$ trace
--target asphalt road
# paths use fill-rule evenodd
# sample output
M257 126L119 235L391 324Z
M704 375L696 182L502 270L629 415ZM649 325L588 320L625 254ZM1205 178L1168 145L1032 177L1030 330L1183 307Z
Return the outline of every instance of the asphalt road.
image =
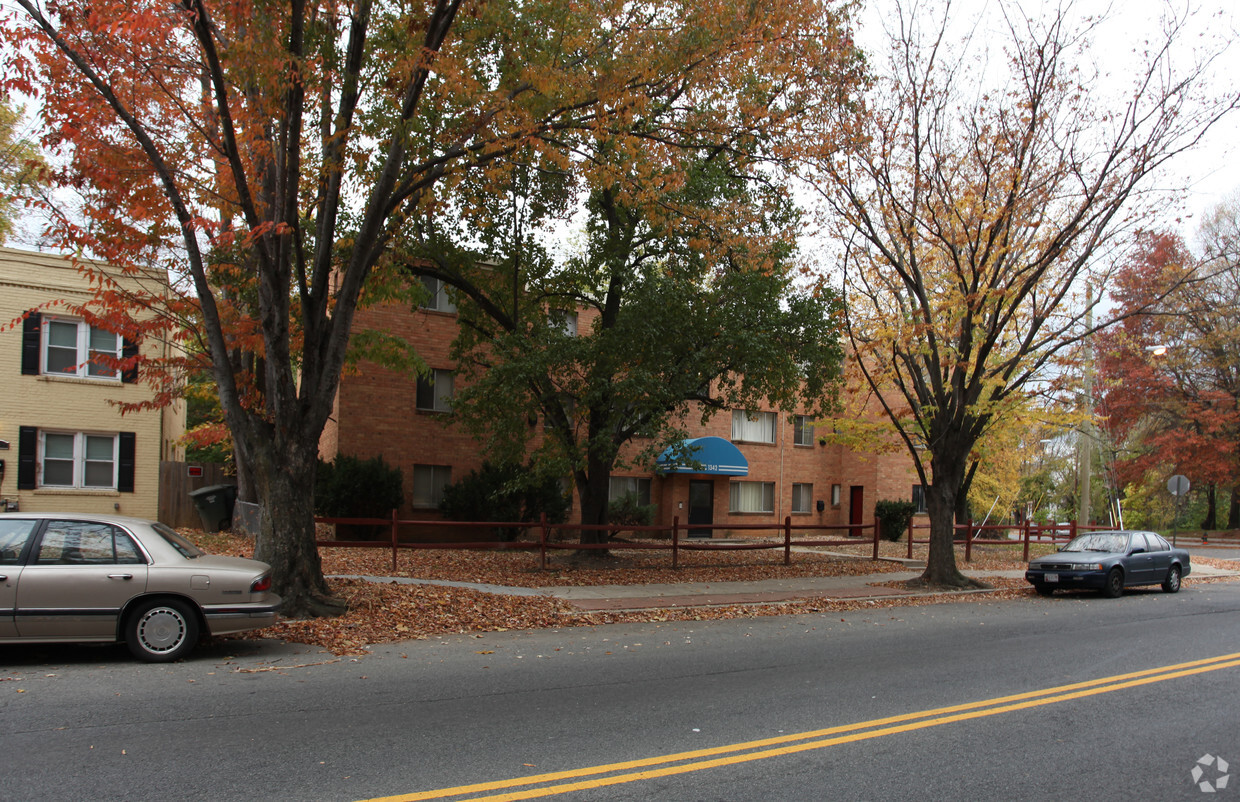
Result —
M272 642L212 643L184 663L156 667L131 662L121 647L0 648L0 799L258 800L467 799L664 800L1191 799L1240 797L1240 582L1189 587L1177 595L1137 590L1116 601L1084 596L710 622L629 625L449 638L400 644L354 659ZM1193 780L1192 770L1208 754L1198 781L1230 783L1206 797Z

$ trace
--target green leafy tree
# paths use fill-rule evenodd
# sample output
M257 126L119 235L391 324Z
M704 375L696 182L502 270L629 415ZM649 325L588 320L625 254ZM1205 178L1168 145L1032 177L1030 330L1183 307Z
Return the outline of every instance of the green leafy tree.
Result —
M127 269L160 265L192 287L198 306L192 331L209 357L239 465L252 472L262 515L255 556L273 565L273 585L291 616L339 613L342 607L325 582L315 544L311 491L319 443L348 356L352 324L364 284L394 256L411 220L443 212L461 186L492 184L497 165L513 154L532 151L571 173L586 167L575 155L581 145L607 139L624 152L658 151L685 131L655 112L670 104L719 95L718 117L698 119L702 130L746 136L752 124L783 115L779 104L761 105L762 88L743 79L756 65L795 62L802 47L846 43L846 32L824 29L824 8L812 0L739 4L726 0L666 0L645 4L556 0L474 3L445 0L414 6L370 0L335 3L318 0L186 0L178 5L126 0L15 1L15 10L0 19L0 38L9 53L0 89L41 96L44 144L67 154L57 179L85 196L80 215L57 220L57 244ZM104 287L100 302L127 304Z
M19 205L25 199L29 199L43 182L46 165L34 137L26 133L26 129L23 125L23 109L14 105L7 100L0 99L0 244L12 233Z

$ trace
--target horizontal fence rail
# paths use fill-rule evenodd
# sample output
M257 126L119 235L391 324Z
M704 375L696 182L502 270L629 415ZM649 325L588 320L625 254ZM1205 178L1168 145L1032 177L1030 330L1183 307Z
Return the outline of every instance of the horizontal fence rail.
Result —
M399 550L539 550L541 568L546 570L548 553L557 550L670 550L672 567L678 569L680 551L734 551L768 549L783 549L784 565L790 565L792 547L816 547L872 545L872 559L878 560L881 526L877 519L871 524L827 525L793 525L789 516L782 523L727 525L692 525L693 531L762 532L778 532L781 539L738 543L710 542L687 536L678 516L674 518L671 525L617 525L551 524L544 517L534 522L472 522L400 519L395 509L389 518L339 518L315 517L315 523L388 529L391 537L380 540L316 540L318 547L365 548L391 549L393 570L397 569ZM418 527L461 531L502 529L528 532L536 529L537 540L471 540L435 542L402 541L399 537L400 529ZM553 538L553 533L576 533L600 532L608 534L600 543L576 543ZM621 532L643 534L657 539L634 541L612 539ZM793 540L793 532L816 532L820 537ZM830 538L830 534L840 532L850 539Z
M964 524L956 524L954 528L955 539L963 539L966 563L971 561L973 544L998 545L1014 545L1020 542L1023 546L1023 560L1028 561L1031 542L1065 543L1076 537L1079 532L1109 530L1114 527L1091 525L1080 525L1075 521L1062 524L1039 524L1026 522L1020 525L993 524L989 525L974 524L972 520ZM916 539L916 530L930 530L930 524L916 524L910 519L907 531L907 558L912 558L914 544L929 545L930 538ZM987 537L987 533L1002 533L1003 537L993 536ZM1010 537L1015 532L1017 537Z

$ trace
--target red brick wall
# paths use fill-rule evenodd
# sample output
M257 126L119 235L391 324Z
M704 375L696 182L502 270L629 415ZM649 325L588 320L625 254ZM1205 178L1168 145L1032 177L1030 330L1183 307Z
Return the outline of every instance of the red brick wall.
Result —
M819 445L817 428L813 446L793 445L793 415L779 412L775 444L737 443L750 464L746 481L775 482L775 509L773 513L730 514L729 477L697 477L714 481L714 524L777 524L790 515L794 524L843 525L849 522L850 486L864 487L863 522L872 523L874 501L889 498L910 499L915 477L909 458L901 452L879 455L854 453L840 445ZM335 426L325 435L323 451L330 457L334 438L338 452L365 458L381 455L404 472L406 499L412 498L414 464L450 465L454 481L482 464L484 449L465 432L448 425L446 415L416 410L416 378L366 363L342 377ZM421 310L411 313L404 307L388 306L359 310L356 326L379 328L408 339L431 368L454 369L448 354L456 329L455 315ZM614 475L652 477L652 501L658 505L657 522L669 526L676 515L684 526L688 517L688 479L685 475L658 478L650 471L620 470ZM730 441L732 415L727 411L716 414L705 426L697 425L698 416L688 416L690 436L714 435ZM810 513L791 513L793 483L813 484L813 502ZM401 514L421 518L438 517L434 510L413 509L407 501ZM831 505L831 485L840 484L840 505ZM627 451L630 456L648 444L636 443ZM588 331L589 319L583 314L579 330ZM824 511L817 511L817 500L824 501Z

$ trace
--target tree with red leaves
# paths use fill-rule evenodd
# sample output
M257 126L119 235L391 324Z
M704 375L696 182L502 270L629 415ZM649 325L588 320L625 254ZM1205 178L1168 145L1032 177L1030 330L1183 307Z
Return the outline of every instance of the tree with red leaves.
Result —
M1099 335L1097 365L1100 386L1098 412L1111 440L1119 446L1118 472L1122 484L1136 483L1155 473L1160 480L1176 473L1185 474L1196 487L1207 488L1210 503L1203 528L1216 528L1214 488L1231 488L1232 503L1226 527L1240 528L1240 506L1236 504L1240 481L1240 260L1227 240L1234 242L1240 221L1235 203L1220 206L1209 217L1201 233L1206 256L1196 259L1180 238L1163 232L1143 235L1141 247L1119 272L1113 298L1122 310L1145 310L1124 319L1120 326Z

